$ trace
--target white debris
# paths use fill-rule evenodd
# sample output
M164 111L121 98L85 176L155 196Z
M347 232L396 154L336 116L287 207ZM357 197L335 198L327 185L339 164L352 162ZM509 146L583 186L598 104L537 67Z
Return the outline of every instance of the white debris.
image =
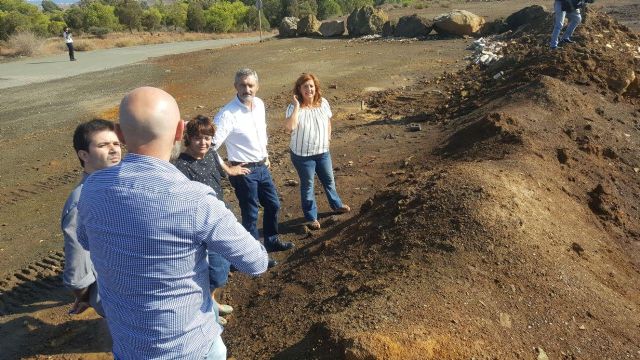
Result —
M487 65L502 58L501 51L505 48L507 44L501 41L497 41L494 37L483 37L474 41L469 47L469 49L474 50L474 54L469 57L472 63Z
M605 46L608 48L613 49L613 46L611 44L607 43Z

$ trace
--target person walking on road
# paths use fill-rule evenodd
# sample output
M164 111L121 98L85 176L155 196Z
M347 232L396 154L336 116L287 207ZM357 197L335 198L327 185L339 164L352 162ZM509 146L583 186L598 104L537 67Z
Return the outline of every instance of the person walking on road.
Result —
M74 54L74 50L72 34L69 28L65 26L64 30L63 35L68 50L70 61L76 61Z

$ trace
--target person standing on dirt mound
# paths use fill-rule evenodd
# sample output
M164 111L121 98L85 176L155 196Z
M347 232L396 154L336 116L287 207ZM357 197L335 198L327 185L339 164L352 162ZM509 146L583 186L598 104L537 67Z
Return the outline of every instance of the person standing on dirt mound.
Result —
M78 240L90 253L98 275L98 287L113 343L113 354L115 359L226 359L226 348L220 336L222 329L216 320L217 314L211 298L207 257L207 250L220 254L240 271L256 276L267 270L268 257L266 251L241 225L209 186L190 180L169 162L175 142L182 140L184 127L175 98L160 89L142 86L125 95L120 105L120 123L115 127L120 140L126 144L129 152L119 165L96 172L86 179L78 206Z
M231 167L239 165L251 171L246 174L229 177L230 183L234 188L240 207L243 226L258 240L259 236L257 225L260 204L263 208L263 227L264 245L268 252L284 251L293 248L294 244L290 242L282 242L278 236L278 215L280 204L277 192L270 171L270 163L267 150L266 116L264 102L255 96L259 88L257 73L253 70L244 68L238 71L235 76L234 86L237 92L233 100L224 106L215 116L216 131L213 141L216 151L224 142ZM270 265L275 265L275 261L270 259Z
M560 33L564 25L565 16L569 18L569 23L560 41L560 43L565 44L573 43L574 41L570 39L575 30L582 20L580 8L584 6L584 0L554 0L554 26L551 37L550 48L555 49L558 47L559 43Z
M319 80L314 74L304 73L296 80L293 91L293 101L287 108L285 114L285 129L291 134L290 147L290 154L291 160L300 178L300 187L302 210L309 227L315 230L320 229L321 225L318 220L318 211L314 191L314 176L317 175L324 188L330 207L337 213L345 213L351 210L348 205L343 204L337 192L333 172L332 160L329 150L332 129L331 124L332 113L328 101L321 96L321 90Z
M78 213L77 206L83 187L84 183L88 176L96 171L119 164L121 157L121 151L120 142L115 132L115 127L112 122L101 119L94 119L88 122L78 125L73 136L73 145L83 170L83 177L81 181L71 193L67 199L63 208L61 220L61 227L64 239L65 266L63 272L63 284L73 292L75 300L69 313L74 314L80 314L91 306L100 315L104 317L104 313L98 292L96 280L96 272L88 251L83 248L78 241L77 236Z
M215 133L215 127L209 117L198 115L187 123L183 141L185 149L174 162L175 166L190 180L199 182L212 187L218 199L224 202L224 193L222 187L222 178L225 173L235 176L249 174L249 169L239 166L229 167L221 161L217 153L212 147L212 138ZM218 303L215 297L216 290L222 288L227 283L230 263L219 254L209 251L208 255L211 293L214 303L218 308L219 317L218 321L222 326L228 322L222 316L232 313L233 309L230 305Z

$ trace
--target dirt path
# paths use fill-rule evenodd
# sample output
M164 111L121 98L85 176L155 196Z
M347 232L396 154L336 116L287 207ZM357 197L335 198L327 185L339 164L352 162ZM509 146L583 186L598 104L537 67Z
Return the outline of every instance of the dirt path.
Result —
M261 76L260 95L267 105L271 152L274 158L274 178L283 197L282 220L284 236L298 244L300 249L290 261L300 264L306 261L305 255L317 253L325 240L344 235L339 232L354 221L348 218L337 219L339 224L311 239L301 232L298 188L284 186L284 180L296 177L287 157L287 137L280 129L280 122L295 77L305 70L319 74L336 117L336 138L333 143L334 161L339 168L337 181L345 199L356 209L369 197L403 171L400 167L416 152L426 152L440 136L438 127L426 127L419 134L406 132L402 125L385 122L376 111L363 111L360 104L376 90L408 87L421 79L430 79L446 71L451 73L465 66L466 47L471 40L401 41L368 42L340 40L288 39L155 59L139 64L0 91L0 229L0 318L0 358L109 358L109 344L103 324L93 313L74 318L66 314L70 296L61 287L58 274L63 265L62 240L58 227L60 209L66 197L80 177L77 161L70 144L71 134L76 124L93 116L115 118L117 102L130 89L144 84L163 87L177 98L185 119L200 113L211 115L233 96L232 76L239 66L254 67ZM261 349L273 349L279 345L260 344L240 351L254 337L259 338L265 334L249 334L245 324L232 321L225 334L238 354L261 356ZM529 1L467 3L479 13L506 15L530 3ZM237 276L231 283L246 292L259 291L260 287L283 283L288 275L277 272L268 280L250 283ZM292 296L313 290L313 285L299 279L297 284L281 285L282 296ZM397 118L409 110L421 92L417 91L397 99ZM236 303L252 304L243 294L230 292L225 295ZM449 6L428 8L429 14L448 11ZM428 156L419 158L423 165L429 162ZM332 306L341 306L339 296ZM320 199L320 207L326 209L326 203ZM286 326L278 330L286 333Z

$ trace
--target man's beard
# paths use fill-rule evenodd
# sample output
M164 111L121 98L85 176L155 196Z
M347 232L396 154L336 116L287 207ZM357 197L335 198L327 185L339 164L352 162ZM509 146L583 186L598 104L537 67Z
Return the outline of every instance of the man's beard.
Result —
M179 156L181 153L182 145L180 141L176 141L173 146L172 149L170 159L171 162L175 161Z

